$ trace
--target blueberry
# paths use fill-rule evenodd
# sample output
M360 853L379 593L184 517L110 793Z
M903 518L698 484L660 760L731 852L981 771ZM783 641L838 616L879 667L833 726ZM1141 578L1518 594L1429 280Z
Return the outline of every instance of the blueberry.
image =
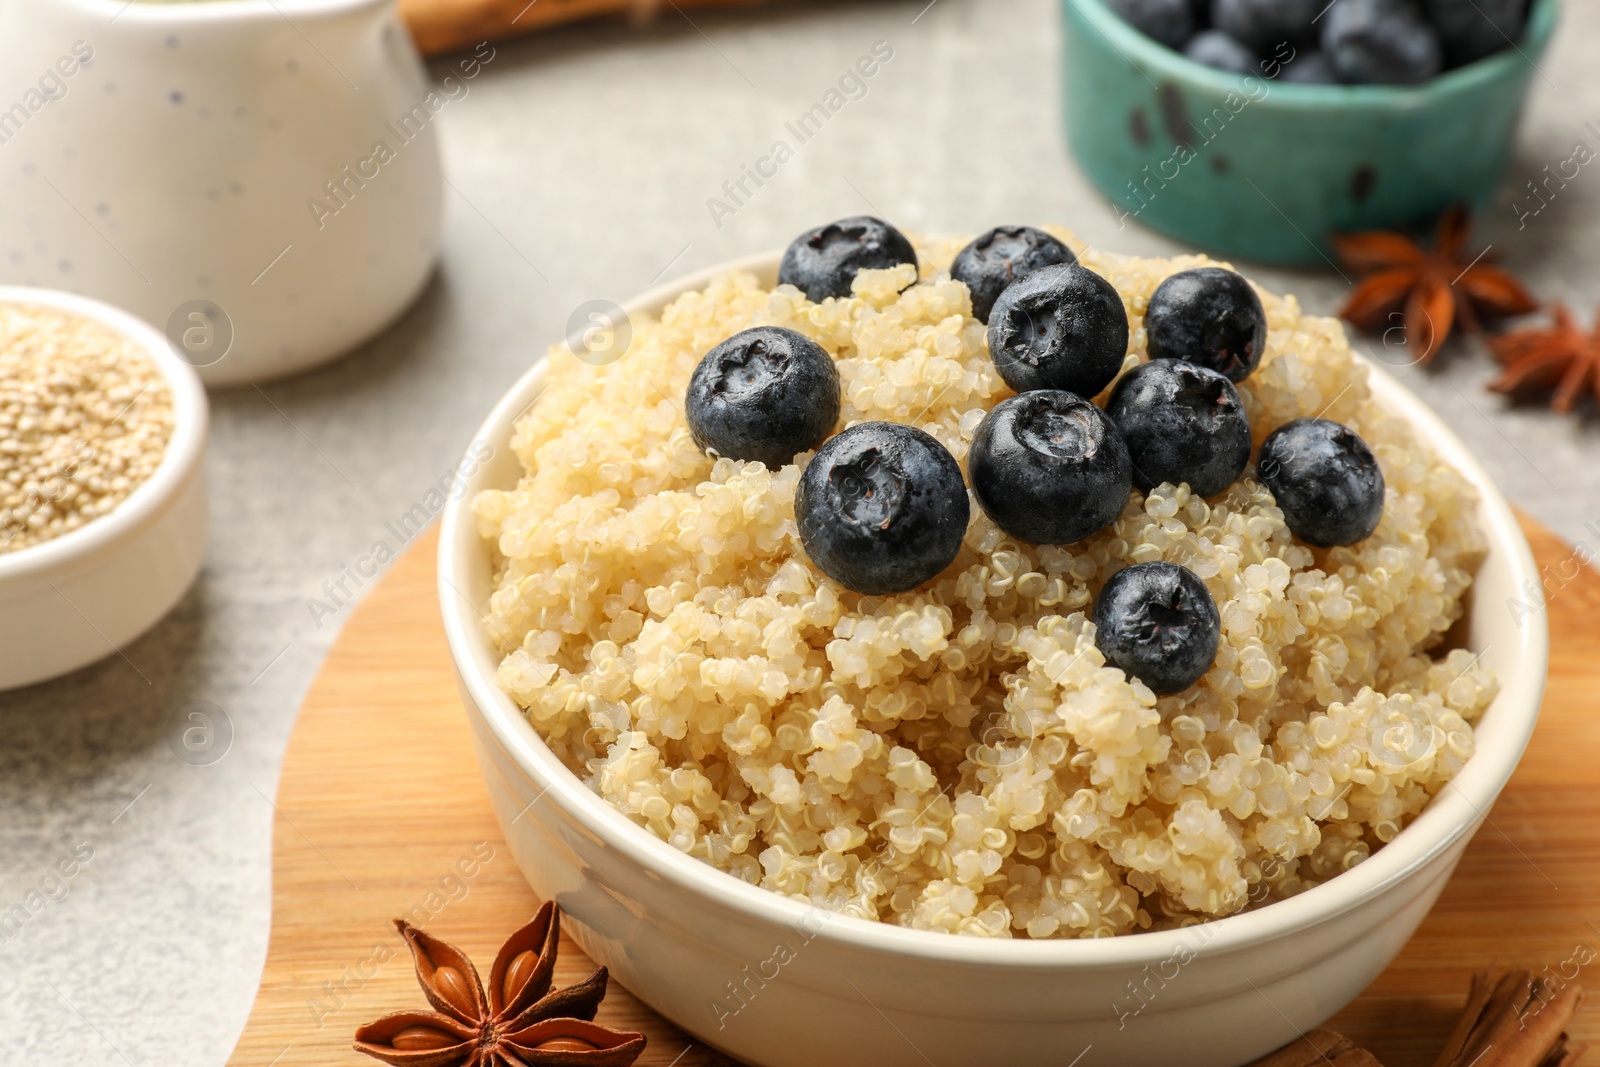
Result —
M1076 263L1043 267L1020 278L1002 292L990 313L987 338L991 358L1004 381L1018 392L1037 389L1061 389L1092 398L1108 385L1120 369L1127 350L1128 322L1120 296L1107 279Z
M905 592L935 577L957 557L971 512L958 463L936 439L918 429L900 423L870 422L852 426L827 441L803 470L795 495L795 510L802 545L815 566L835 581L861 594L878 595Z
M1227 33L1260 55L1275 54L1281 45L1304 45L1315 41L1317 36L1316 19L1328 0L1213 0L1212 19L1216 28Z
M917 264L916 252L904 234L884 221L870 216L857 216L843 219L813 229L797 237L786 249L780 265L777 283L795 285L814 303L830 297L849 298L854 277L862 270L891 268L902 263Z
M1226 489L1238 479L1249 462L1252 445L1249 423L1237 392L1224 374L1180 360L1158 360L1139 365L1119 380L1110 397L1106 413L1124 437L1131 459L1134 484L1144 492L1162 483L1187 483L1194 494L1205 498Z
M1354 544L1370 535L1379 524L1384 506L1385 480L1376 458L1359 436L1341 424L1321 418L1297 418L1267 436L1257 458L1257 476L1271 492L1292 533L1302 541L1319 547Z
M1439 33L1446 58L1451 65L1466 64L1509 47L1520 38L1526 14L1527 0L1424 0L1425 12Z
M1111 576L1092 607L1098 646L1109 664L1136 678L1159 696L1180 692L1198 681L1213 664L1220 641L1220 618L1215 602L1201 580L1190 570L1167 561L1132 564Z
M1197 29L1191 0L1110 0L1110 6L1127 21L1146 35L1173 49L1179 49Z
M1257 57L1249 47L1223 31L1210 29L1195 35L1182 49L1185 55L1196 62L1231 73L1246 75L1257 73Z
M1076 256L1064 243L1036 228L1024 226L1005 226L994 228L971 242L955 257L950 270L952 278L965 284L971 293L974 318L987 324L995 302L1003 290L1017 278L1045 266L1076 263Z
M1440 71L1442 63L1439 35L1409 0L1335 0L1321 21L1321 45L1340 80L1347 83L1414 84L1430 79Z
M841 407L840 380L833 359L818 343L794 331L766 325L743 331L715 345L693 370L684 407L692 437L701 450L741 461L760 461L773 470L790 462L796 454L818 447L834 427Z
M1298 52L1294 59L1285 64L1279 77L1282 82L1298 84L1337 84L1339 80L1326 54L1317 49L1303 49Z
M1118 429L1097 406L1074 393L1058 390L1035 390L1004 400L987 413L975 431L968 457L968 477L982 509L1006 534L1036 544L1065 544L1078 541L1106 527L1123 512L1131 487L1130 458Z
M1182 359L1220 372L1236 383L1246 379L1259 363L1266 341L1266 320L1262 303L1248 282L1238 273L1220 268L1206 267L1176 272L1161 283L1150 298L1144 320L1149 356L1158 359Z

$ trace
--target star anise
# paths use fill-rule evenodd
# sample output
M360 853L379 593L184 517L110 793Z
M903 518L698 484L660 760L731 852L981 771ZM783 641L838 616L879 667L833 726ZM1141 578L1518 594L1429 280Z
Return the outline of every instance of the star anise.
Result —
M1550 406L1560 412L1569 412L1585 390L1590 391L1600 401L1600 315L1590 333L1581 329L1565 305L1558 303L1553 308L1555 323L1551 328L1534 328L1515 331L1490 339L1491 350L1504 366L1502 373L1487 385L1490 390L1509 393L1531 388L1555 388Z
M419 982L434 1011L396 1011L355 1031L355 1049L397 1067L625 1067L635 1061L647 1043L640 1033L613 1030L592 1021L606 992L607 974L604 966L582 984L552 990L559 937L560 911L548 901L531 921L507 939L492 967L487 993L472 962L459 950L400 919L394 923L411 949Z
M1457 319L1469 330L1480 330L1482 316L1505 317L1529 313L1539 304L1511 273L1488 262L1484 254L1467 261L1463 256L1471 225L1465 208L1458 206L1447 210L1440 218L1431 250L1402 234L1385 231L1369 231L1333 237L1335 249L1346 265L1364 275L1338 314L1366 331L1400 322L1407 344L1414 347L1417 362L1429 362L1450 334Z

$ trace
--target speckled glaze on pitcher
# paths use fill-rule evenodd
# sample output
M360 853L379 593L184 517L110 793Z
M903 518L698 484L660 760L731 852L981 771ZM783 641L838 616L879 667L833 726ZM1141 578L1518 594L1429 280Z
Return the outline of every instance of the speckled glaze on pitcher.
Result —
M414 299L431 272L439 241L442 178L434 123L450 98L432 89L390 0L220 0L182 4L89 0L0 0L0 281L75 290L120 305L160 328L211 386L281 377L336 357L388 324Z

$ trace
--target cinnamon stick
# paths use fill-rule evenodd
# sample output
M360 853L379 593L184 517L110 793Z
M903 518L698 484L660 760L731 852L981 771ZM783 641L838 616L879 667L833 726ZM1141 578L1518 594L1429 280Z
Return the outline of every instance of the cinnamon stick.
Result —
M1565 1031L1584 999L1582 987L1523 970L1503 972L1480 972L1473 975L1466 1004L1432 1067L1576 1067L1586 1047L1572 1043ZM1334 1030L1316 1029L1248 1066L1258 1067L1382 1067L1377 1058Z
M671 4L663 0L473 0L400 0L398 9L421 53L431 56L466 49L486 41L493 41L540 29L598 17L623 15L642 22L662 14L681 20L681 11L709 7L749 6L764 0L675 0Z
M1576 1062L1583 1049L1570 1045L1565 1030L1585 996L1580 986L1573 983L1557 983L1524 969L1498 974L1484 971L1473 976L1467 1003L1447 1042L1434 1062L1434 1067L1565 1067Z
M1335 1031L1317 1028L1287 1045L1251 1063L1248 1067L1369 1067L1383 1067L1369 1051L1357 1047L1345 1036Z

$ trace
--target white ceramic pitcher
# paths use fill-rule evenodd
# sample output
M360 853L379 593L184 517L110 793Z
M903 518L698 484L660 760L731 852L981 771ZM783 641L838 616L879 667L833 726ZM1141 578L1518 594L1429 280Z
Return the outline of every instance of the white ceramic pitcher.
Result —
M0 0L0 281L80 291L131 310L164 331L211 386L257 381L298 371L345 352L392 321L419 292L438 252L442 183L434 123L451 98L429 88L424 69L389 0L212 0L177 4L119 0Z

